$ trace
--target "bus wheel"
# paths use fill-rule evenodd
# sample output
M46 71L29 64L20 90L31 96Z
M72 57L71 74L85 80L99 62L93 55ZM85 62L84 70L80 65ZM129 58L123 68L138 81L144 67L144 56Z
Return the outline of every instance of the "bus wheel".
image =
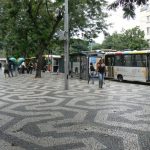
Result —
M122 82L123 80L123 76L122 75L118 75L117 77L118 81Z

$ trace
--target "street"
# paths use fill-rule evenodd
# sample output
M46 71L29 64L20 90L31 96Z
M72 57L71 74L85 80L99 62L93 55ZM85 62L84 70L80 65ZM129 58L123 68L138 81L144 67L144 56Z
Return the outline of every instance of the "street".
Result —
M125 83L106 80L103 88L99 90L97 81L93 84L87 84L88 81L76 79L69 79L69 90L64 90L64 79L62 74L57 75L48 73L42 73L42 79L35 79L33 75L29 74L17 75L17 77L9 78L5 79L1 71L0 76L0 150L150 150L150 85L145 85L130 83Z

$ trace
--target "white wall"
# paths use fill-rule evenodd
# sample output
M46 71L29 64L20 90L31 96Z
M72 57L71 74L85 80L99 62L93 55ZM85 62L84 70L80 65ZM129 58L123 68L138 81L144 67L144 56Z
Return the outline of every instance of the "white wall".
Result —
M145 35L145 39L149 41L150 44L150 5L145 5L147 6L143 6L141 9L140 14L140 29L144 31ZM148 32L147 28L148 29L149 27L149 34ZM149 16L149 21L147 17Z

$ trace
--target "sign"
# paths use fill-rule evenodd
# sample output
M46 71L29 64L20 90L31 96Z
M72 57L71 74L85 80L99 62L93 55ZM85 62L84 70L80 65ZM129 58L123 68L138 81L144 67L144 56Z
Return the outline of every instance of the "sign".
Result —
M65 31L59 31L58 33L58 37L60 41L65 40L66 40Z
M96 62L96 57L89 57L89 62L95 64Z

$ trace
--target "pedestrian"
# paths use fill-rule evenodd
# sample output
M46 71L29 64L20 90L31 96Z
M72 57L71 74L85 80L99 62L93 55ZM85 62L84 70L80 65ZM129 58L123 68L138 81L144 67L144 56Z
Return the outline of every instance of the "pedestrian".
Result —
M31 61L28 65L28 73L32 74L33 68L33 63Z
M17 66L18 68L17 64L14 64L13 67L15 76L17 76Z
M13 77L13 73L14 69L13 62L9 61L8 68L11 75L11 77Z
M22 62L21 67L21 73L24 74L26 69L26 67L25 62Z
M92 84L94 84L94 77L95 69L92 62L90 64L89 73L89 77L88 84L92 78Z
M6 75L8 75L8 77L10 77L9 70L9 68L8 63L4 63L4 74L6 79Z
M97 68L99 79L99 87L102 88L104 82L105 68L105 64L103 58L102 60L101 58L97 64Z

